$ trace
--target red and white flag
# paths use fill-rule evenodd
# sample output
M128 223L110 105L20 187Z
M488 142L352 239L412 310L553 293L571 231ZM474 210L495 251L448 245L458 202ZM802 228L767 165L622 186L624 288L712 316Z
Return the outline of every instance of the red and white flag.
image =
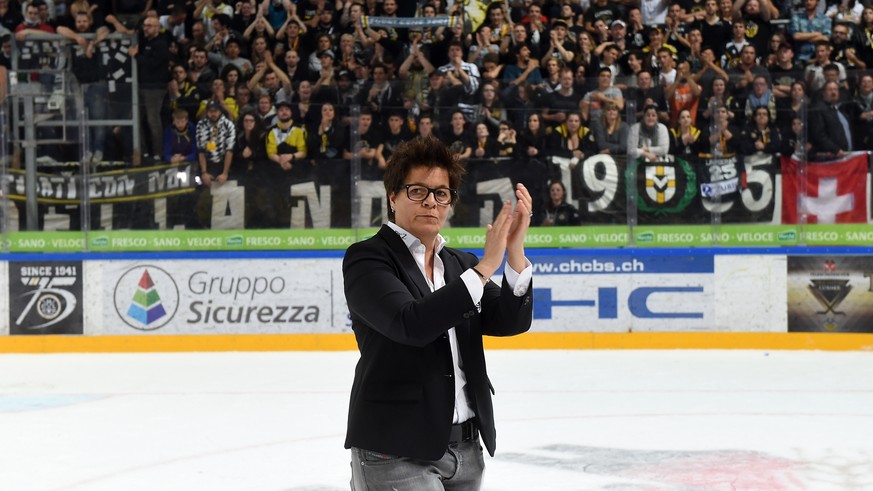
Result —
M854 152L838 160L819 162L809 162L806 166L806 178L802 179L798 171L800 162L797 158L783 156L781 161L783 190L782 197L782 224L798 224L798 214L806 214L808 223L832 224L837 223L867 223L867 189L868 157L866 152Z

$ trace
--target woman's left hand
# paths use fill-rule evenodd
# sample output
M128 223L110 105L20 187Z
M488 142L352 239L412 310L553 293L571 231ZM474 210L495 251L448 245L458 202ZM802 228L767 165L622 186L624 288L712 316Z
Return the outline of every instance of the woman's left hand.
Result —
M527 231L530 225L533 211L532 206L532 199L530 194L526 187L519 182L516 186L516 192L517 201L513 216L512 222L507 241L507 261L512 268L516 271L521 271L525 268L526 264L524 256L524 242Z

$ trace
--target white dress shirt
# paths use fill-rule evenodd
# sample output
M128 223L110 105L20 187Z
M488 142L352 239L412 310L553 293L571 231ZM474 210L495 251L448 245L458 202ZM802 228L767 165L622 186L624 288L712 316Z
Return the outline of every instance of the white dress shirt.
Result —
M439 253L445 246L446 240L438 233L434 250L433 282L428 278L425 268L425 247L419 239L393 222L386 224L398 234L408 248L432 292L446 285L444 275L445 269ZM475 416L475 412L465 391L466 377L463 371L463 361L460 355L456 333L453 326L447 333L449 338L454 368L455 392L455 401L453 417L453 424L464 422ZM532 275L532 266L529 260L525 259L526 267L522 272L516 272L507 263L504 269L504 276L516 296L520 297L526 294ZM464 283L477 310L481 311L481 299L484 293L484 287L478 274L471 269L467 269L460 277Z

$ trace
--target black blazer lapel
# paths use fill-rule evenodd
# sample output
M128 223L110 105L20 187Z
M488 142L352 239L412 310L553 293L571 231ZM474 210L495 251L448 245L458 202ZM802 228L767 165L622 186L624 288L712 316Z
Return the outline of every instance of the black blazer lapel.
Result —
M395 231L386 225L382 225L377 235L384 239L398 260L400 268L405 271L410 280L417 288L417 297L422 297L430 293L430 289L421 271L403 240Z

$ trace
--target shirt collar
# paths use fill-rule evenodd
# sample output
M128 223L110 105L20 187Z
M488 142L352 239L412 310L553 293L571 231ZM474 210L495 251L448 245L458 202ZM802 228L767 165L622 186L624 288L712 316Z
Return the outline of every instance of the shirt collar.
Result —
M419 239L412 234L393 222L389 222L385 224L394 231L401 238L408 249L412 251L419 246L423 245ZM435 254L439 254L446 244L446 241L442 235L438 234L436 238L434 250Z

